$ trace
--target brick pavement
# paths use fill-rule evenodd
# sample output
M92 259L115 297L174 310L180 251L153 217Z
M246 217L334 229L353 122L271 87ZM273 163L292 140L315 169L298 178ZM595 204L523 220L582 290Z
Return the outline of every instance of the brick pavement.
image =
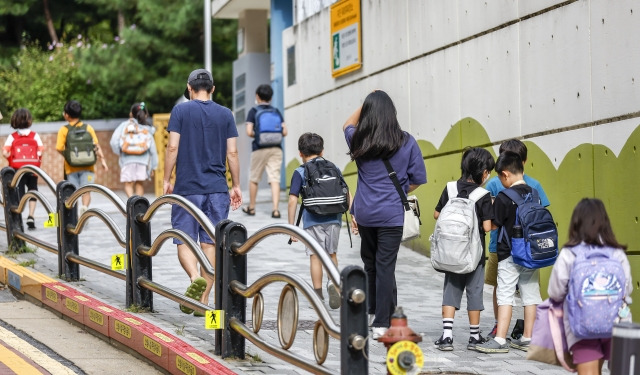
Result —
M424 337L419 346L425 355L424 373L521 374L564 374L560 368L525 360L525 352L514 350L507 354L488 355L467 350L468 328L464 298L461 313L457 313L454 328L454 352L439 352L432 343L441 335L441 318L440 311L443 276L433 270L427 257L401 246L397 266L398 300L408 318L409 326ZM307 257L301 244L287 245L287 236L277 235L263 240L248 255L248 284L267 272L279 270L294 272L310 282ZM154 296L154 312L143 314L144 319L171 333L178 335L197 349L209 353L213 352L213 331L205 330L203 319L181 313L177 304L161 296ZM111 233L99 219L91 218L87 227L80 235L80 254L105 264L110 264L111 255L124 252ZM73 283L75 287L120 309L125 309L125 282L81 266L81 281ZM263 351L247 341L246 352L254 359L226 361L229 366L239 373L250 374L302 374L306 373ZM188 285L188 279L178 262L174 245L166 242L153 261L153 280L174 290L183 291ZM257 230L276 221L286 224L286 218L272 220L270 213L269 190L259 190L256 216L247 216L239 210L231 212L229 219L242 223L247 229L249 236ZM304 299L300 298L300 328L290 351L314 361L312 343L314 311ZM275 326L278 299L284 283L275 283L262 290L265 302L264 328L258 333L273 344L279 343ZM362 266L359 254L359 237L354 237L353 248L349 248L349 239L344 227L341 234L338 258L340 267L352 264ZM21 258L36 258L35 269L52 277L58 276L56 255L41 249L34 254L24 254ZM385 374L385 347L376 341L370 341L370 374ZM37 231L31 233L50 243L56 243L56 230L41 228L47 215L39 204L36 213ZM165 205L153 218L151 224L153 238L170 226L170 207ZM104 197L93 193L92 207L98 207L109 213L120 227L124 228L125 219ZM330 338L329 353L324 366L338 373L340 368L339 342ZM493 317L489 309L481 314L481 330L486 334L493 327ZM489 288L485 288L485 306L490 309L491 297ZM53 202L53 193L41 186L40 190ZM339 311L329 311L334 320L339 323ZM281 199L280 211L286 213L286 199ZM251 319L251 300L248 300L247 320ZM6 249L6 236L1 236L0 247ZM514 308L514 316L521 316L522 308Z

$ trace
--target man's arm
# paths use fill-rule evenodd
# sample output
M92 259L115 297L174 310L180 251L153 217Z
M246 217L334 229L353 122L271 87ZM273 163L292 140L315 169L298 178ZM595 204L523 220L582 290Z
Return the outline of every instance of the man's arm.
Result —
M232 188L230 194L230 199L231 207L234 211L242 205L242 195L241 190L239 184L239 158L237 148L237 137L227 138L227 161L229 166L229 170L231 175L232 184Z
M255 136L254 131L254 124L250 122L246 122L246 132L248 136L252 138Z
M288 132L288 130L286 125L284 122L281 124L282 128L282 134L283 136L287 136Z
M164 194L171 194L173 191L173 187L170 182L171 175L175 166L177 158L178 151L180 138L180 134L176 132L170 132L169 137L168 144L166 149L165 160L164 174L163 181L163 188Z
M105 171L108 171L108 166L106 162L106 160L99 144L95 144L95 151L99 161L101 162L101 164Z

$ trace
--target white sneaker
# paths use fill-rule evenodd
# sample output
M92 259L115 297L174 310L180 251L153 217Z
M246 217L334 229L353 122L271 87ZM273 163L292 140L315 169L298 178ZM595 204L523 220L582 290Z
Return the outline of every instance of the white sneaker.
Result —
M327 288L327 292L329 296L329 305L331 309L338 309L341 305L341 301L339 292L336 286L329 280L326 287Z
M388 328L380 327L373 327L372 330L372 337L374 340L377 339L381 337L387 332Z

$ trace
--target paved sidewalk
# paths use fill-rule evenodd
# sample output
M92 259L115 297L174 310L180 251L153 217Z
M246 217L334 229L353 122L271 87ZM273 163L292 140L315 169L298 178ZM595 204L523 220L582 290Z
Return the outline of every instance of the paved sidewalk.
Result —
M433 270L427 257L401 246L396 271L399 305L403 307L410 327L424 337L419 345L425 355L424 373L521 374L565 374L560 368L526 360L524 351L512 350L507 354L487 355L467 350L468 322L465 312L465 300L454 324L454 352L439 352L432 343L441 335L441 303L443 276ZM288 237L280 235L267 238L248 254L248 284L270 271L284 270L299 274L310 283L308 259L301 244L287 245ZM213 331L204 329L204 319L181 313L177 304L161 296L154 296L154 312L140 315L146 320L169 332L177 335L201 351L213 354ZM111 255L124 252L105 225L99 219L91 218L80 236L80 254L104 264L110 264ZM81 266L81 281L73 283L74 287L120 309L125 309L125 282ZM235 371L242 374L302 374L306 373L262 351L248 341L246 353L253 357L249 360L227 360L227 364ZM174 244L166 242L153 261L153 280L174 290L183 291L189 284L188 278L180 266ZM286 223L286 194L282 194L280 206L284 218L272 219L268 190L259 190L256 216L248 216L240 210L231 212L229 219L242 223L247 229L249 236L257 230L274 222ZM290 352L314 360L312 343L314 311L300 295L300 327ZM279 342L276 327L277 302L284 283L275 283L262 291L265 302L265 315L260 335L275 345ZM352 264L362 266L359 254L360 239L355 235L351 249L345 226L341 233L338 257L340 267ZM36 260L35 269L54 278L58 275L56 255L40 248L35 254L22 254L19 260L32 258ZM385 347L376 341L370 341L370 374L385 374ZM107 212L124 232L125 219L107 199L97 194L92 194L92 207L100 208ZM39 204L36 213L36 231L30 233L49 243L56 244L56 229L45 229L42 225L47 216ZM170 226L170 206L164 206L151 220L153 238ZM483 311L481 318L481 329L485 336L493 326L490 289L485 288L485 306L490 311ZM339 342L330 338L329 355L324 365L338 373L340 368ZM54 206L53 193L41 185L40 190L48 197ZM6 236L1 234L0 249L6 249ZM247 303L247 320L251 319L251 299ZM339 312L331 310L331 315L339 325ZM514 308L514 317L522 316L522 308ZM149 201L155 198L148 194ZM246 191L243 198L248 201ZM123 192L118 193L125 200Z

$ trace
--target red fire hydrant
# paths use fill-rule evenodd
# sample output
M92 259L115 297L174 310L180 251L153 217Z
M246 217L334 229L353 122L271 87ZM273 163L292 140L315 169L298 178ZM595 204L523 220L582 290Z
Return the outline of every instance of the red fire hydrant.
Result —
M424 363L423 353L416 343L421 342L423 338L414 332L411 328L408 327L407 318L404 314L402 307L397 306L391 318L391 326L384 335L377 339L380 342L384 343L387 350L387 364L388 374L405 374L410 371L412 372L422 367Z

